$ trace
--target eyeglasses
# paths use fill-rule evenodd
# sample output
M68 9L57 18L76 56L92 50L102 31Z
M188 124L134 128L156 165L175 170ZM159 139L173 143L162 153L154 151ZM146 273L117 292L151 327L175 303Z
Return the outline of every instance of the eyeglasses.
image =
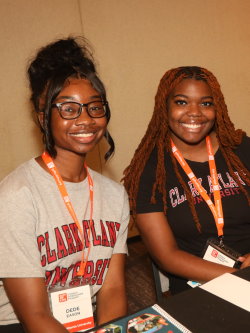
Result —
M107 108L108 102L106 101L92 101L88 103L68 102L64 102L52 104L52 107L57 107L59 112L60 116L64 119L70 120L78 118L81 115L83 108L86 108L87 114L92 118L101 118L105 116L107 112Z

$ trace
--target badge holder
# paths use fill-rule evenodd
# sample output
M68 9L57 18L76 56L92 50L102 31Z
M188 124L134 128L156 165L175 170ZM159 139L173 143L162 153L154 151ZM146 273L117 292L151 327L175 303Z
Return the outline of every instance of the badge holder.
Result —
M225 245L222 241L219 240L219 238L211 238L207 240L207 242L204 251L203 259L208 261L235 268L240 268L241 262L237 259L242 255L229 247ZM194 281L188 281L187 284L194 288L201 285L201 283Z
M204 250L204 254L203 259L216 263L224 265L229 267L240 268L241 262L237 260L239 259L237 258L241 256L241 254L235 251L226 245L218 239L214 238L211 238L207 240L206 246Z
M49 291L49 295L51 308L53 315L69 332L83 332L86 330L94 327L94 322L92 306L90 289L90 285L85 285L81 286L74 286L70 288L52 291Z

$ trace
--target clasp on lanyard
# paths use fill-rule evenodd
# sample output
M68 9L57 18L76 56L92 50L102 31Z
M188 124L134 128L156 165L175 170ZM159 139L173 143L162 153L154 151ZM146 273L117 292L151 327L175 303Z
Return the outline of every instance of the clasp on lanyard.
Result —
M217 237L219 238L219 243L220 247L223 247L224 245L223 240L224 236L222 235Z

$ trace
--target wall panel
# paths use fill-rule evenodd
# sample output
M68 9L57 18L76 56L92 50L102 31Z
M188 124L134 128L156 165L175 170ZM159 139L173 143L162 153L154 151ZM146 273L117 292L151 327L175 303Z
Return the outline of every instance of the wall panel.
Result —
M153 110L154 98L159 81L165 71L173 67L185 65L196 65L203 66L214 72L221 84L228 106L230 115L236 126L245 129L250 135L250 123L248 99L250 92L250 64L249 60L250 46L249 40L250 24L248 17L250 10L250 2L246 0L211 0L207 1L193 0L153 0L80 0L85 35L89 38L95 47L96 55L100 65L100 73L106 83L112 111L112 117L110 128L115 140L117 149L115 156L109 164L104 167L104 173L119 180L125 167L130 161L134 151L145 131Z
M15 1L1 0L0 5L1 18L0 27L0 45L1 75L0 86L1 106L0 113L1 117L0 126L0 152L1 158L0 179L21 163L31 157L39 154L42 150L40 135L32 119L32 111L29 101L29 96L28 83L26 79L26 68L28 60L35 54L36 49L57 38L67 36L71 33L79 34L82 32L81 19L79 12L79 5L77 0L19 0Z

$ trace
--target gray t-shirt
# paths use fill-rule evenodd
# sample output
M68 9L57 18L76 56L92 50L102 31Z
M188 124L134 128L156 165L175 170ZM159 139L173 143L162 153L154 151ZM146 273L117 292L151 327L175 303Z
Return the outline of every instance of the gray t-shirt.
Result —
M1 232L0 251L0 278L17 277L21 278L28 277L44 277L48 290L75 285L75 279L82 255L82 246L80 234L65 205L53 177L39 166L33 158L20 166L5 178L0 184L0 228ZM112 254L119 253L127 253L126 239L129 216L128 198L123 186L89 169L94 183L94 196L93 225L90 229L89 191L87 179L79 183L64 182L77 217L83 227L85 244L85 256L90 245L90 251L84 277L80 280L80 284L88 283L92 285L91 291L93 297L99 291L104 281ZM6 295L0 279L0 325L6 325L18 322L12 307Z

